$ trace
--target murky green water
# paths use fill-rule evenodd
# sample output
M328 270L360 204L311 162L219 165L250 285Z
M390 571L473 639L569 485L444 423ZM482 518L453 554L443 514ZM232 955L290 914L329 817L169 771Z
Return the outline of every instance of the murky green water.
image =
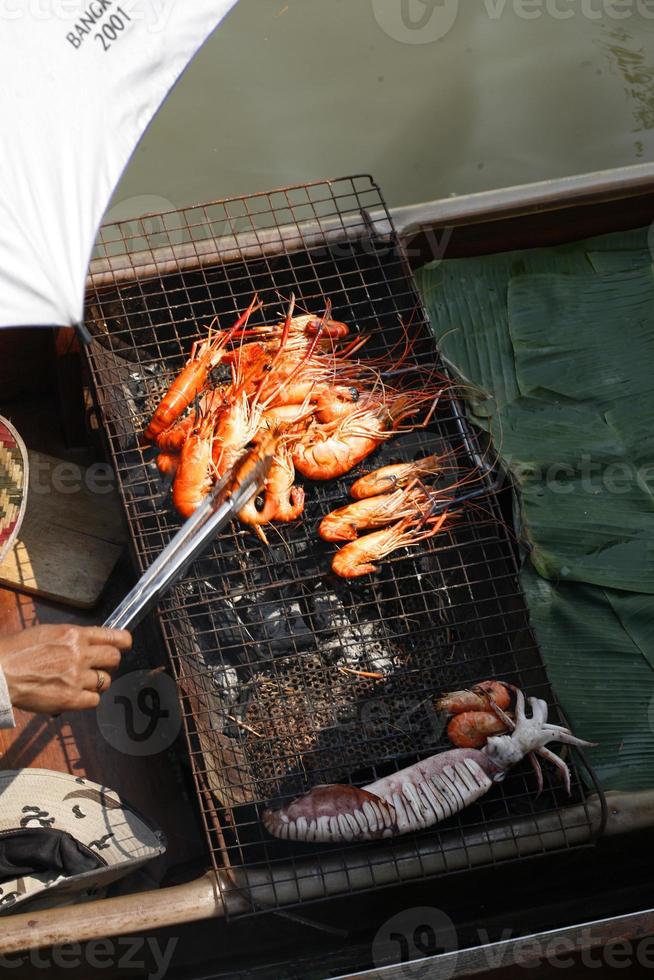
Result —
M146 135L116 193L111 216L120 217L330 176L369 171L378 179L391 206L654 159L654 0L242 0L199 54Z

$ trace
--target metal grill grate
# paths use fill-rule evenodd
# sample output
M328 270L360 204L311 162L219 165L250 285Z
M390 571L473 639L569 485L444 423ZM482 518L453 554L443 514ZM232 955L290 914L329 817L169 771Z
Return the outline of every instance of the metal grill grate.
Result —
M322 516L348 499L347 489L358 472L445 446L456 452L458 476L473 468L471 436L462 439L462 420L449 408L426 431L393 439L345 480L307 486L307 510L300 522L273 530L269 549L241 526L226 531L161 607L159 618L178 683L194 773L214 867L227 867L237 888L246 888L255 908L285 905L580 844L589 838L590 819L579 778L573 771L573 806L553 779L538 798L529 765L521 766L475 806L426 833L394 841L354 847L297 845L269 839L259 820L264 806L321 782L350 780L361 785L448 746L433 700L439 693L495 676L555 703L528 622L512 545L492 495L467 510L447 532L409 552L396 552L375 576L348 583L328 572L332 548L318 540L315 527ZM371 336L364 357L387 351L401 336L400 317L416 337L412 357L423 364L438 364L438 356L404 256L379 191L366 176L296 187L103 227L93 264L87 326L96 339L88 354L98 401L141 569L154 558L179 525L149 450L139 449L137 439L158 399L214 316L230 323L257 291L265 303L266 319L293 290L308 311L320 311L329 297L336 318ZM385 679L367 679L349 671L379 672Z

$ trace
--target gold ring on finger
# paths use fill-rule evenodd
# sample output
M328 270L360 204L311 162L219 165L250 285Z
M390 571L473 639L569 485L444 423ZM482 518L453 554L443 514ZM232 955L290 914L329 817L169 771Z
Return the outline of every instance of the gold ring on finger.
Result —
M106 683L106 675L103 670L96 669L97 678L97 682L96 689L98 694L101 694L105 687Z

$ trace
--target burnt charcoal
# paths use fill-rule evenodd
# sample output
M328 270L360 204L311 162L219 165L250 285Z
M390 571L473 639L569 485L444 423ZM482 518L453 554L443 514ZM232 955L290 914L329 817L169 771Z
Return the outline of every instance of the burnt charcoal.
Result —
M349 620L341 599L334 593L322 591L319 582L317 589L309 598L310 614L315 630L319 632L332 633L336 632L342 628L349 625Z
M220 665L208 665L208 670L211 682L226 708L231 708L237 703L241 693L241 686L237 671L233 668Z
M303 616L303 601L292 589L285 589L272 596L267 594L265 603L256 607L250 606L246 614L249 629L256 637L258 642L267 644L273 654L288 653L296 649L306 649L314 645L313 632Z

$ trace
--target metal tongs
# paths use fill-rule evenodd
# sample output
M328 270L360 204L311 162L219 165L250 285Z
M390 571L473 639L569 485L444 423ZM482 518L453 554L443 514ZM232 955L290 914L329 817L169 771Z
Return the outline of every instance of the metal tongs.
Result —
M214 536L261 490L269 474L273 459L272 455L260 456L260 450L254 448L245 453L226 476L219 482L146 571L134 587L106 620L104 626L111 628L125 629L134 627L185 572L192 561Z

